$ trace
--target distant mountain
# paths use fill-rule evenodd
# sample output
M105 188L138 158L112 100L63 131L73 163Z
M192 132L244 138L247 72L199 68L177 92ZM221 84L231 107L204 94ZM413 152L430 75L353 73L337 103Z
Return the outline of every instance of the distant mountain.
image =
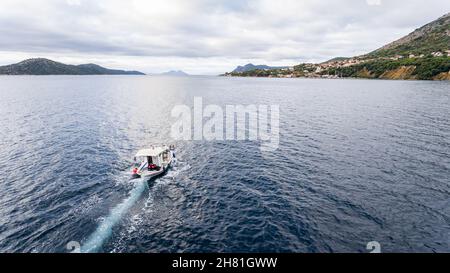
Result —
M29 59L16 64L0 66L0 75L145 75L144 73L136 71L113 70L105 68L95 64L69 65L42 58L36 58L34 59Z
M183 71L179 70L175 71L173 70L171 71L165 72L160 74L160 75L167 76L172 76L183 77L188 76L190 75L186 73Z
M431 54L435 52L447 52L450 48L450 13L448 13L432 22L417 29L408 35L400 39L386 45L366 55L369 57L390 57L398 55L403 56L415 55L416 56Z
M288 68L287 66L285 67L272 67L265 65L254 65L250 63L243 66L239 66L231 73L238 73L247 72L255 70L274 70L279 69Z

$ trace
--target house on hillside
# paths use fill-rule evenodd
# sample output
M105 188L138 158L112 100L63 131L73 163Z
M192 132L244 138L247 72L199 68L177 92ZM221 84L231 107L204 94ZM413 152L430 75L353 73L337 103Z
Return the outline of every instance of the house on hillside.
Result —
M433 57L441 57L445 55L441 52L434 52L432 53L431 53Z

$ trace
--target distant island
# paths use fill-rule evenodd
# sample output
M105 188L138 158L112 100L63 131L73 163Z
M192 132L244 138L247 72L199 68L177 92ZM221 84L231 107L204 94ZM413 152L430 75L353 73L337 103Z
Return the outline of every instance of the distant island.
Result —
M158 75L167 76L185 77L190 75L184 72L185 71L177 70L173 70L171 71L165 72Z
M370 53L364 55L353 57L337 57L323 63L316 64L312 63L304 63L291 67L276 69L269 67L260 67L243 70L241 66L230 72L224 74L223 76L254 77L268 77L291 78L301 77L314 78L358 78L381 79L426 80L450 80L450 13L447 14L436 20L418 29L406 36L396 41L382 47Z
M265 65L254 65L250 63L249 64L242 66L238 66L234 71L233 69L233 73L240 73L247 72L255 70L276 70L288 68L287 66L283 67L273 67Z
M137 71L114 70L105 68L95 64L69 65L42 58L35 58L33 59L29 59L16 64L0 66L0 75L145 75L144 73Z

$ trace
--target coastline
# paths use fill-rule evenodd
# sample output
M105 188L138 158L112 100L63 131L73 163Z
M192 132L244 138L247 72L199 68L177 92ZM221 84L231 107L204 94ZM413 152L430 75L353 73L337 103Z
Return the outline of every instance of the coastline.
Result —
M240 78L251 78L272 79L307 79L320 80L318 79L327 80L368 80L389 81L416 81L437 82L450 82L450 79L411 79L413 78L407 79L401 79L379 78L375 78L353 77L271 77L249 76L234 76L218 75L219 77Z

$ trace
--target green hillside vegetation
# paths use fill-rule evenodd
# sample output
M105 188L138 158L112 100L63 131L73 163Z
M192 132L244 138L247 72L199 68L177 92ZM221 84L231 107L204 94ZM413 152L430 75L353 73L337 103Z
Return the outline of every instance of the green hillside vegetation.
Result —
M283 69L274 69L268 70L256 69L254 70L242 72L230 72L223 75L229 76L248 77L277 77L281 75L288 75L292 73L291 71Z
M338 75L341 77L361 77L361 71L366 70L370 73L370 78L379 78L384 72L391 71L403 66L410 66L415 67L413 74L417 80L430 80L441 73L450 71L450 57L433 57L429 56L424 58L408 58L396 60L377 60L347 67L330 68L330 69L322 72L321 74Z
M374 57L389 57L397 55L404 56L408 56L411 54L418 56L422 54L426 55L435 52L444 52L449 49L450 41L450 36L446 35L439 35L438 33L434 33L427 36L422 36L408 43L399 45L393 48L372 52L367 56ZM444 31L445 27L442 27ZM447 25L446 29L448 29Z
M266 70L257 70L242 72L235 71L224 74L227 76L242 76L246 77L250 76L261 77L281 77L338 78L342 77L396 79L439 80L450 80L450 12L437 19L427 24L405 36L374 51L364 55L349 58L345 57L337 57L325 62L316 64L305 63L294 66L292 70L288 69Z
M29 59L16 64L0 66L0 75L144 75L146 74L136 71L129 71L110 69L105 68L95 64L69 65L42 58L36 58L32 59Z
M309 64L305 63L307 64L301 64L294 66L294 70L302 73L307 72L312 72L316 70L316 68L314 64Z

